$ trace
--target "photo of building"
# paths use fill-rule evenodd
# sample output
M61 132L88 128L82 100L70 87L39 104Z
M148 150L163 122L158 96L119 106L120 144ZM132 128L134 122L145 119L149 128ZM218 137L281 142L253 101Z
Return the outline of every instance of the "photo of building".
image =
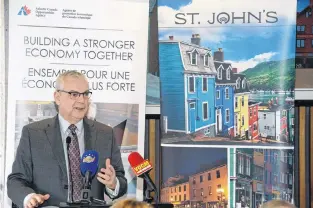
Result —
M240 149L230 148L230 155L230 190L231 194L230 201L230 207L241 207L258 208L265 202L275 199L282 199L293 203L293 161L294 155L293 150L271 149L252 149L250 148Z
M224 62L224 51L220 48L212 54L211 49L200 46L201 38L199 34L193 34L190 39L190 43L176 40L171 36L166 40L159 41L160 55L160 74L162 89L161 93L162 101L162 108L163 128L162 143L185 144L210 144L219 145L223 144L248 145L252 144L265 146L269 145L284 146L293 146L293 119L294 114L293 109L293 90L251 90L252 84L245 73L238 73L238 68L233 68L231 62Z
M296 67L299 68L313 68L313 24L312 26L313 18L312 12L313 8L313 0L300 0L298 1L297 22L297 26L296 45Z
M176 207L217 208L224 208L228 207L228 193L229 195L228 180L227 149L207 148L171 147L162 147L162 157L167 159L163 162L162 183L160 198L162 203L172 203ZM190 153L196 151L198 154L191 155ZM174 160L176 165L173 168Z

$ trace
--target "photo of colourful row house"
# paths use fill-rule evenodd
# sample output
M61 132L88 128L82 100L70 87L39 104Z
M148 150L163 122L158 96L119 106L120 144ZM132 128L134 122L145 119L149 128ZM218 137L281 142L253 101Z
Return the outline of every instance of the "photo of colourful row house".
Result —
M285 145L289 146L293 145L293 118L294 114L293 107L293 97L288 97L293 91L255 90L250 89L251 83L245 73L238 73L238 68L233 68L231 63L225 62L223 49L221 48L214 52L209 48L201 47L201 38L199 34L193 34L189 43L177 40L171 35L168 40L159 40L159 57L162 106L161 111L163 119L163 132L162 143L189 144L228 144L249 145L253 144L260 145Z
M283 7L273 4L268 1L244 1L245 7L241 7L241 0L229 4L218 0L208 0L207 5L198 0L158 0L158 38L161 112L162 120L162 144L230 145L283 146L293 147L293 113L295 73L296 37L296 1L291 1ZM275 21L267 21L256 8L262 8L275 13Z
M245 207L254 208L260 208L262 204L273 199L281 199L293 203L293 181L294 183L293 174L293 161L294 155L293 150L265 149L238 149L230 148L230 159L229 163L230 173L230 207L235 208L247 208Z
M228 179L227 149L199 148L169 147L162 147L162 157L167 158L163 163L162 174L162 186L160 194L160 199L162 203L169 203L173 204L175 208L224 208L228 207L228 194L229 196ZM197 151L197 154L191 155L189 154L194 151Z

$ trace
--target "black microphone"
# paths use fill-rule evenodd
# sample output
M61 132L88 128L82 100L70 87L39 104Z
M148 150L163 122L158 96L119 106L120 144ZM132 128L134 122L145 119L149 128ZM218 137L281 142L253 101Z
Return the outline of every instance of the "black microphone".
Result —
M71 138L69 135L66 139L67 149L68 166L69 174L68 172L69 180L69 184L68 188L69 192L68 200L66 200L70 203L74 202L73 201L72 195L73 191L72 179L71 172L71 167L69 155L68 150L69 152L69 146L71 142Z

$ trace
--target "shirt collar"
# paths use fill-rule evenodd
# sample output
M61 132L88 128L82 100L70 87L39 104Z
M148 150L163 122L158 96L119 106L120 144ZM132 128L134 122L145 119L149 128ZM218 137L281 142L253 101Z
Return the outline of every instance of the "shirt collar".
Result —
M69 129L68 128L71 124L67 121L59 114L58 116L61 129L61 131L64 135ZM77 123L75 125L77 128L77 134L80 134L83 130L83 119L81 120Z

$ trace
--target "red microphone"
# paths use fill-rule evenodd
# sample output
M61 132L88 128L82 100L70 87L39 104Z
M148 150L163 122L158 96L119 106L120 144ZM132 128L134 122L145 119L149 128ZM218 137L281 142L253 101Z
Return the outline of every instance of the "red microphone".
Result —
M128 160L133 170L137 177L140 177L144 179L147 184L148 187L145 194L145 201L149 203L153 198L152 199L149 195L151 191L154 191L156 195L156 203L158 203L158 193L155 185L151 179L148 173L152 168L152 166L148 160L144 160L142 156L137 152L133 152L128 156Z
M144 173L148 173L152 168L152 166L148 160L144 160L142 156L137 152L133 152L128 156L128 160L133 170L137 177L141 177Z

